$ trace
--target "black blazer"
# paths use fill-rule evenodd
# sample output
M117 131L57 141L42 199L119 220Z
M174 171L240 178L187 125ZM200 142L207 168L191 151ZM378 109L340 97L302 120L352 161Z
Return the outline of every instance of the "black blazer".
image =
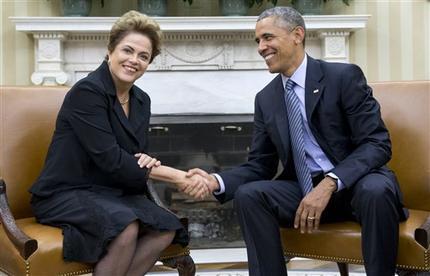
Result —
M349 189L360 178L373 171L378 171L388 176L395 181L395 177L385 165L391 158L391 144L388 132L381 118L380 107L378 103L372 95L372 89L368 86L364 75L359 67L351 64L335 63L329 63L308 57L305 88L305 107L310 128L317 141L334 166L332 172L336 174ZM276 174L279 160L281 160L284 170L278 179L296 180L295 172L290 145L287 114L284 98L284 92L281 76L279 75L256 95L255 103L254 126L253 142L249 153L248 162L234 169L219 173L225 183L226 189L225 193L216 197L222 202L232 199L237 188L241 185L251 181L272 179ZM400 199L400 190L398 194Z
M147 169L139 167L133 154L147 151L147 141L150 113L150 99L148 95L137 87L133 86L130 91L130 107L129 118L127 118L116 96L116 90L107 63L103 62L99 68L74 85L66 95L57 118L55 131L49 148L44 167L39 177L30 189L30 192L38 196L48 196L59 191L71 189L88 189L95 186L99 186L133 192L146 192Z

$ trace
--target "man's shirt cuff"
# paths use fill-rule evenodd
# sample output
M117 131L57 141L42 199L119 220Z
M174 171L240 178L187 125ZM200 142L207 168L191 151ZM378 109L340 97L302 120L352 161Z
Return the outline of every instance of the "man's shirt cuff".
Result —
M214 191L213 194L215 195L219 195L224 193L225 191L225 185L223 180L220 175L219 175L215 173L211 174L214 175L216 178L218 182L220 187L219 191Z

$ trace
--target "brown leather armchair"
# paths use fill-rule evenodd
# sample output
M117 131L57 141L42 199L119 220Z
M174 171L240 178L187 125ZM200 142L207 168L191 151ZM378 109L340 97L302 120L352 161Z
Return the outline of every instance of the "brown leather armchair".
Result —
M374 83L370 85L374 91L374 96L380 101L383 118L390 132L392 143L392 159L389 165L396 173L403 193L405 206L409 209L410 216L407 221L400 223L399 243L397 263L399 275L412 275L420 271L430 272L430 253L429 249L430 231L430 81L414 81L412 82L396 82ZM302 257L337 262L341 276L348 275L348 263L355 264L364 264L361 252L361 236L359 224L354 222L323 224L319 230L311 234L302 234L298 231L293 229L281 229L281 234L285 256L290 257Z
M30 206L30 196L28 189L41 170L50 140L53 132L56 115L68 89L64 87L47 88L43 87L0 87L0 223L4 226L0 228L0 270L9 275L78 275L92 272L92 266L87 264L63 261L62 254L62 234L61 229L39 224L35 221ZM162 254L159 260L167 266L178 269L179 275L190 276L195 275L195 265L189 254L189 248L171 244ZM154 201L159 202L158 197L150 187Z

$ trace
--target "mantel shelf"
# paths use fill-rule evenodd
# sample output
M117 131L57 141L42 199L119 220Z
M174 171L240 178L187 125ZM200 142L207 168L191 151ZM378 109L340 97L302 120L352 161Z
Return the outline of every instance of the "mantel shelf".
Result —
M9 18L16 24L16 30L30 33L41 32L69 32L92 33L107 33L117 18L118 17L13 17ZM234 31L247 32L253 32L257 18L256 16L233 16L229 17L215 16L209 17L154 17L161 27L164 32L193 32L197 31L202 32ZM357 29L365 28L370 15L321 15L317 16L304 16L307 30L318 30L351 31Z

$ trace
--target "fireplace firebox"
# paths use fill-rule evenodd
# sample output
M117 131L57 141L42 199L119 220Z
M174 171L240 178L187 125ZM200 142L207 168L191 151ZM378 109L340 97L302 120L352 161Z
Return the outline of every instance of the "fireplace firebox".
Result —
M252 137L252 115L209 115L183 114L181 115L153 116L151 122L149 140L150 153L158 158L163 164L184 170L196 167L203 169L210 173L228 169L238 165L246 161ZM243 247L244 245L232 202L221 204L213 197L203 200L196 200L179 192L173 185L158 181L154 181L154 186L163 202L174 212L189 219L189 232L191 239L190 247L194 249L209 248Z

